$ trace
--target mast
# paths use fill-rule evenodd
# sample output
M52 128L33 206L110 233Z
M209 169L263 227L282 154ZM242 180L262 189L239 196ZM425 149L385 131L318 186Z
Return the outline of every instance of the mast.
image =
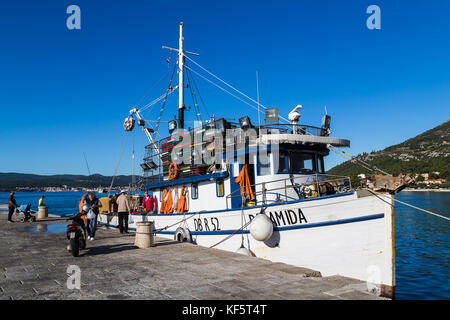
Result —
M177 49L171 48L166 46L162 46L162 48L178 52L178 78L179 76L178 85L178 91L179 95L178 104L178 128L184 128L184 112L185 108L184 101L184 74L185 54L189 54L193 55L198 56L199 54L187 51L184 51L183 46L183 40L184 42L183 33L183 22L180 22L179 27L179 48Z
M184 108L185 110L184 101L184 65L183 36L183 22L180 22L179 29L179 38L178 61L178 78L179 76L178 85L179 94L178 105L178 128L184 128Z

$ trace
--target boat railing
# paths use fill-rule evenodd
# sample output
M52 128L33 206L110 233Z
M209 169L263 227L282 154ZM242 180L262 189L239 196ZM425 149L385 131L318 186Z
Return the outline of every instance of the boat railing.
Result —
M265 124L260 126L261 129L264 129L268 131L268 133L273 133L274 130L278 133L294 133L293 130L293 126L292 124L280 123L273 123L271 124ZM300 134L309 135L319 136L324 134L324 130L323 128L306 125L300 124L296 124L296 134Z
M245 193L249 186L244 186L235 190L226 196L226 205L228 210L233 198L241 198L242 202L241 206L253 206L259 204L265 205L270 203L274 203L292 201L301 199L321 197L327 195L344 193L351 190L351 179L347 176L340 176L324 174L313 174L309 175L303 175L253 184L251 186L251 194Z

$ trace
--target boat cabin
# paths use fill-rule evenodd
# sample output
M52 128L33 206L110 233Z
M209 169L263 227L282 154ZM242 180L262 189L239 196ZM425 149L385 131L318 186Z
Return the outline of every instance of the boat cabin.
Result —
M172 126L172 135L146 147L146 155L143 166L144 170L145 189L153 192L159 204L160 213L181 213L188 211L235 209L244 206L256 206L269 203L292 201L301 198L314 197L346 191L351 187L348 177L326 177L324 159L329 153L328 144L347 146L350 141L328 137L326 127L321 128L303 125L275 124L252 126L248 117L244 120L237 124L223 119L213 120L197 128L176 132ZM177 203L183 197L186 208L178 208ZM166 207L170 196L170 208Z

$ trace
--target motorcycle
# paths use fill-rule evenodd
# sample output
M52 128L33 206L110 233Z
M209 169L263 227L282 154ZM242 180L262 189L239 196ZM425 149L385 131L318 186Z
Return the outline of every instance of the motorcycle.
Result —
M66 231L66 235L69 242L67 249L72 252L73 257L79 257L79 249L86 249L86 230L84 227L84 222L81 217L87 213L90 209L89 205L84 205L81 213L75 214L66 220L72 220L72 223L68 224Z

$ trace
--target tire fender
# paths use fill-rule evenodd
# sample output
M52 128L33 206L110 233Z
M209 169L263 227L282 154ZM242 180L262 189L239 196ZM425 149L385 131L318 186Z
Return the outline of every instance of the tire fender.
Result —
M191 243L192 241L191 235L189 230L188 228L178 227L175 232L174 235L174 240L180 242L187 242Z

